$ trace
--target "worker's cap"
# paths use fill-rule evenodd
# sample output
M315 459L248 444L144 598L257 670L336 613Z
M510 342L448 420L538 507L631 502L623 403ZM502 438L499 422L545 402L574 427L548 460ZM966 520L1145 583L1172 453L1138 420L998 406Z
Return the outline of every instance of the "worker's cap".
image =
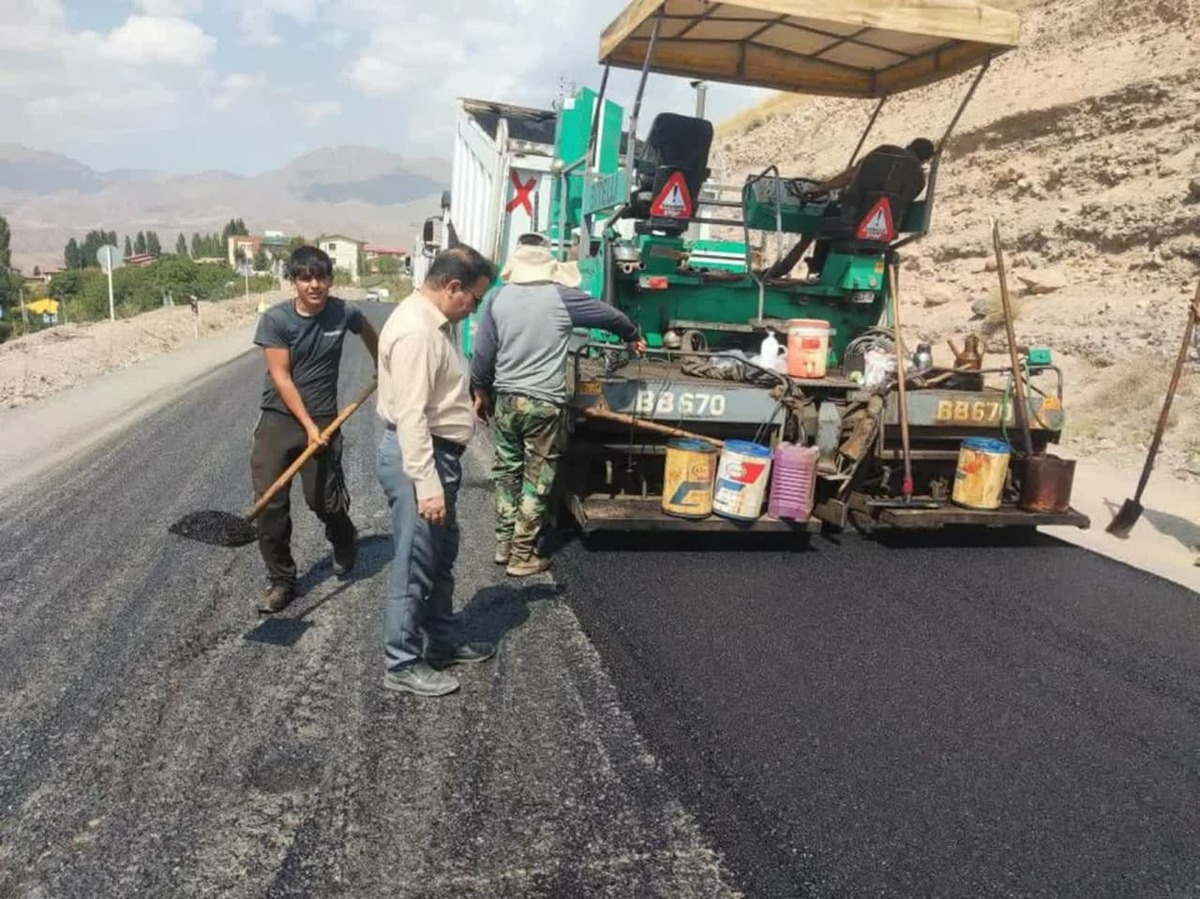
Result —
M534 232L525 232L518 236L516 243L517 246L537 246L549 248L551 245L549 239L540 233Z

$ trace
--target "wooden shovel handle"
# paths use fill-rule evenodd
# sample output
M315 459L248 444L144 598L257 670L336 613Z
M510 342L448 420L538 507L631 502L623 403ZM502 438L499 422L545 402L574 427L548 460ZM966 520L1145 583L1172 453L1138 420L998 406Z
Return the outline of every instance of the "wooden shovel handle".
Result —
M284 488L306 463L323 446L313 442L301 454L278 478L244 516L247 520L251 520L261 513L267 504L280 490ZM376 389L377 381L373 379L350 404L341 411L337 416L321 433L322 438L330 437Z
M1168 387L1153 438L1145 460L1135 493L1135 502L1140 502L1150 476L1153 465L1167 426L1171 407L1189 351L1195 324L1197 320L1196 310L1200 302L1200 283L1198 283L1195 298L1190 308L1181 346Z
M585 416L613 421L630 425L637 428L676 437L699 439L724 448L724 441L714 438L636 418L629 415L595 407L586 407L581 410Z

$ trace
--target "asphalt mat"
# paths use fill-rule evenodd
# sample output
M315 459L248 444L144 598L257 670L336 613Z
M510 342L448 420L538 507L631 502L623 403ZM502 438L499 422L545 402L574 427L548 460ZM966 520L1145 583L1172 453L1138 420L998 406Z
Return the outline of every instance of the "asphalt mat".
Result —
M1047 538L962 533L874 541L851 535L807 541L615 538L570 542L556 558L555 573L668 776L751 896L828 895L1194 895L1200 885L1200 633L1200 601L1182 587Z

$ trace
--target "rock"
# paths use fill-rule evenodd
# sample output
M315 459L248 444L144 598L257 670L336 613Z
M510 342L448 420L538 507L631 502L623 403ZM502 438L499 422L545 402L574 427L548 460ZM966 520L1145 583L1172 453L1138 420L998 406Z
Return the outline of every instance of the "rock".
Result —
M1189 147L1171 156L1159 161L1158 166L1158 175L1163 176L1173 176L1191 172L1195 169L1197 158L1197 149Z
M1200 178L1190 180L1188 191L1188 200L1194 202L1200 202Z
M1017 280L1024 284L1027 292L1034 295L1052 293L1067 286L1068 280L1065 274L1059 269L1048 268L1019 274L1016 275Z
M924 299L923 305L927 308L931 308L945 305L951 302L954 298L953 294L947 287L940 285L933 285L923 291Z

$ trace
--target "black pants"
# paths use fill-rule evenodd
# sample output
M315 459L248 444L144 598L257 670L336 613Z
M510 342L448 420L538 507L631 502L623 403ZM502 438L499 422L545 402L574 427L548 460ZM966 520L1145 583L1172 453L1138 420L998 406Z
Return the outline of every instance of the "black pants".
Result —
M340 428L326 446L309 459L299 472L307 505L325 525L326 538L333 543L348 541L355 531L348 513L350 501L341 464L343 439ZM251 473L255 499L259 498L308 446L306 431L294 417L265 409L255 430L251 460ZM272 583L295 583L297 576L295 563L290 550L291 525L290 485L274 496L256 520L259 548ZM322 430L332 421L332 417L313 420Z

